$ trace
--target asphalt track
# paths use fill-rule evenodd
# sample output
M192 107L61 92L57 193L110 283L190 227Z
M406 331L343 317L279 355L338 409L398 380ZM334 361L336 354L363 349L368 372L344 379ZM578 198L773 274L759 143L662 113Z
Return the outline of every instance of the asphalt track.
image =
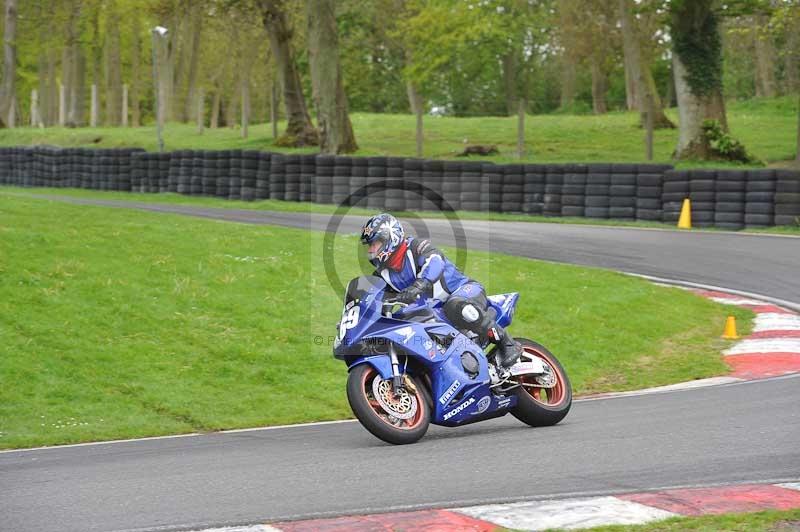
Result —
M653 276L737 289L791 302L800 305L800 237L712 231L684 231L544 223L461 220L453 223L446 219L403 219L413 228L413 232L431 238L438 245L460 245L469 249L486 250L544 260L605 268ZM124 207L255 224L267 224L315 230L324 230L336 227L339 233L353 233L359 231L364 221L364 216L343 216L338 220L327 214L317 214L227 209L109 200L94 200L62 196L39 196L73 203ZM460 226L467 239L459 242L455 237Z
M396 448L379 442L354 422L0 453L0 531L55 530L175 530L343 514L528 499L636 492L659 488L749 482L800 481L800 376L776 379L641 396L601 399L576 403L570 415L558 426L532 430L510 417L456 429L433 428L421 443ZM717 233L687 233L547 224L463 222L469 248L494 250L550 260L598 266L742 289L800 302L800 239ZM268 223L321 230L328 226L329 216L204 209L159 205L139 207L251 223ZM436 242L452 243L452 232L447 220L425 221L427 229ZM362 218L344 218L342 231L355 231Z
M511 500L646 491L652 488L800 479L800 412L797 402L800 378L794 377L658 394L577 402L565 420L555 427L532 429L509 417L456 429L432 428L423 440L412 446L390 446L375 439L354 422L8 453L0 453L0 529L10 531L42 531L171 530L365 512L484 503L495 500Z

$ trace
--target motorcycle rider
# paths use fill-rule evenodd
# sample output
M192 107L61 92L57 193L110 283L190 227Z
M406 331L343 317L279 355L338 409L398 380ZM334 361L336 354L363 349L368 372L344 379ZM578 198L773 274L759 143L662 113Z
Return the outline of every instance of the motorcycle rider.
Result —
M362 228L361 241L366 246L370 262L376 268L375 275L382 277L397 295L396 300L403 303L411 303L422 297L443 301L446 318L458 329L470 331L498 346L497 362L505 368L512 366L522 354L522 347L495 320L496 312L490 307L483 286L465 275L427 240L406 236L400 222L391 214L381 213L370 218Z

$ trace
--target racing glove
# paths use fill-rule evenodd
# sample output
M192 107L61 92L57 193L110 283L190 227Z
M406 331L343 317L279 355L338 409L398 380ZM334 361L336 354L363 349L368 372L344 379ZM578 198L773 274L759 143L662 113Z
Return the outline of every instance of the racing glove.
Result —
M409 304L415 302L420 297L425 295L432 286L431 281L423 278L417 278L414 283L399 293L396 299L399 302Z

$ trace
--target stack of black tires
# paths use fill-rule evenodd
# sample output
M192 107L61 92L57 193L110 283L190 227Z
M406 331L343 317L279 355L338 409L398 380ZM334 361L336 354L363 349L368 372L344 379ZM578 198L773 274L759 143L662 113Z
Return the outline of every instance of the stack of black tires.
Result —
M482 163L470 161L460 163L459 177L460 185L459 201L461 209L467 211L480 211L480 205L482 168Z
M564 167L563 183L561 191L561 215L567 217L583 217L585 213L587 169L586 165L576 164L569 164Z
M662 198L662 221L669 223L677 223L683 206L684 200L689 198L690 187L689 172L684 170L670 170L664 173L663 177Z
M384 197L385 209L390 212L404 210L413 211L422 210L422 195L424 188L425 179L423 175L423 165L428 162L418 159L405 159L403 163L403 171L402 180L388 177L388 157L387 159L387 173L385 184L382 188L381 193ZM432 171L431 166L426 166L428 174Z
M745 224L745 210L747 179L746 171L732 170L718 173L715 185L715 203L714 226L725 229L736 230L743 228Z
M775 178L775 171L770 169L758 170L748 171L745 190L744 223L746 227L765 227L773 225L774 218L775 194L776 181Z
M286 184L286 155L272 153L270 160L270 179L269 177L270 189L269 198L275 200L285 200ZM329 188L327 191L327 198L331 197ZM317 198L319 198L319 190L317 190Z
M531 215L541 215L543 211L545 190L546 172L546 166L537 164L525 164L524 169L523 194L523 213Z
M606 219L610 217L611 181L611 164L588 164L587 170L585 194L584 215L588 218Z
M333 189L335 165L335 161L336 157L332 155L317 155L315 163L316 172L315 179L315 203L324 204L329 204L333 203ZM273 175L271 180L275 181L275 176ZM273 154L273 160L277 157ZM274 199L284 199L275 197Z
M461 166L460 162L450 161L443 162L443 169L441 189L442 191L442 209L446 211L451 211L460 210L460 204L461 184L460 180Z
M661 200L663 184L663 169L655 165L636 165L636 219L644 221L662 221L662 200Z
M254 201L257 196L257 178L259 162L259 151L248 150L242 152L241 167L241 199L245 201ZM299 182L299 164L298 167L298 174L295 183L295 193ZM293 201L297 201L297 195L295 194Z
M775 216L774 223L777 225L800 225L800 176L797 172L793 172L788 170L776 170L776 177L775 202Z
M316 198L316 156L312 154L300 155L300 166L301 170L300 177L300 201L310 202L314 202Z
M301 174L302 174L301 156L297 154L291 154L286 157L285 186L285 193L284 197L286 201L300 201Z
M346 206L350 204L352 164L352 157L346 156L334 156L333 177L331 191L331 203L340 206Z
M714 225L716 194L716 170L689 170L689 196L691 203L692 225L696 227L711 227Z

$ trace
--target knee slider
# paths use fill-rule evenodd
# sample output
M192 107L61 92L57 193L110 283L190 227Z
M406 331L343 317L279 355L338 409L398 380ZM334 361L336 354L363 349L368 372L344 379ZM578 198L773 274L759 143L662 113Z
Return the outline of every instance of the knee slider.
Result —
M484 315L483 311L477 307L474 303L465 298L456 296L451 296L444 305L445 314L450 321L459 328L466 328L472 330L483 321Z

